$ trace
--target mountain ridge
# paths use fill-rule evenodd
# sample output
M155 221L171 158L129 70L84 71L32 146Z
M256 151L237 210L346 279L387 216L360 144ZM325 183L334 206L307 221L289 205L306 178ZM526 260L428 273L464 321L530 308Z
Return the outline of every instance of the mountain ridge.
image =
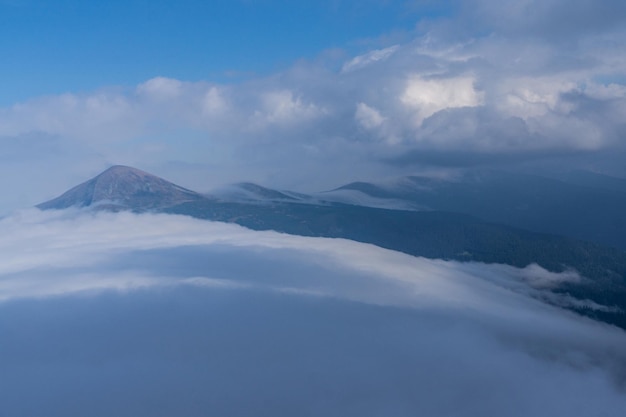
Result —
M326 193L326 199L338 200L347 192L359 193L362 201L367 201L366 197L404 202L404 207L426 210L450 211L468 214L489 221L541 233L555 234L598 243L626 250L626 193L619 189L626 181L616 178L589 174L582 176L582 180L569 182L558 179L535 175L510 173L502 171L484 171L469 173L463 176L449 179L436 179L412 176L399 178L395 183L353 182Z
M252 185L243 186L263 201L239 199L228 201L218 197L199 194L134 168L116 166L73 188L55 199L38 205L39 209L55 209L71 207L112 211L129 210L140 212L148 211L184 215L206 220L234 223L255 230L272 230L295 235L350 239L413 255L434 259L506 264L522 268L534 263L552 272L562 272L572 268L588 279L582 284L565 284L550 291L574 297L586 306L588 300L611 308L606 311L589 310L584 307L570 307L574 311L626 329L626 251L617 248L556 234L542 233L483 219L466 213L441 210L406 210L379 208L334 202L294 201L263 187Z

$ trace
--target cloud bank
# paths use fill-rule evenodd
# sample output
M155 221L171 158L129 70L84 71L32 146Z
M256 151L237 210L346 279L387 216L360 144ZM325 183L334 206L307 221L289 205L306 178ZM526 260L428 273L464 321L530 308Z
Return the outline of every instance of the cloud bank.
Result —
M536 296L544 287L580 279L574 272L551 274L534 265L522 270L500 265L465 264L417 258L357 242L250 231L235 225L208 222L180 216L116 213L39 212L31 209L0 220L0 369L0 411L10 415L200 415L394 415L537 415L621 415L626 404L624 346L626 335L621 331L542 303Z

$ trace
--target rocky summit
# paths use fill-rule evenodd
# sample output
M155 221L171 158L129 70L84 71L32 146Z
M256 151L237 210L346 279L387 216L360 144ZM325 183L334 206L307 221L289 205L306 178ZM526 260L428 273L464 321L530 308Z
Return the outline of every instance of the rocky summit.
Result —
M112 210L132 209L138 211L164 208L186 202L202 200L206 198L200 194L174 184L158 177L135 168L117 165L110 168L93 178L73 188L56 198L40 204L36 207L43 209L62 209L72 207L89 207Z

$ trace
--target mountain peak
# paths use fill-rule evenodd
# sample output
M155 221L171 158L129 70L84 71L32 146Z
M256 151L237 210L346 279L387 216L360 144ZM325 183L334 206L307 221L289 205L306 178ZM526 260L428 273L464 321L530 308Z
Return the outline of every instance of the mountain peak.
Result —
M71 189L55 199L40 204L36 207L43 209L62 209L70 207L91 207L121 210L127 209L140 211L166 207L189 201L195 201L205 199L202 195L167 181L161 178L135 168L121 165L114 165L93 178Z

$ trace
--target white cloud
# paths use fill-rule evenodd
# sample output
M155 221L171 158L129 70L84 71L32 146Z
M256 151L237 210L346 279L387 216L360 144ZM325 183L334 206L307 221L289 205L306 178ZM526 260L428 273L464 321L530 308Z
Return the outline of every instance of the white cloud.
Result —
M364 103L357 103L355 118L359 124L363 127L367 129L373 129L378 127L384 123L385 119L380 113L377 109L371 107Z
M584 319L533 299L548 285L578 279L574 273L552 274L534 265L521 270L501 265L466 264L422 259L352 241L291 236L273 232L255 232L234 225L214 223L178 216L120 213L40 212L32 209L0 220L0 333L9 335L0 347L0 392L7 395L2 407L15 415L30 406L33 414L64 415L92 410L91 415L120 415L120 407L158 416L159 405L144 398L159 398L168 403L168 413L202 415L209 406L223 414L257 415L259 411L278 416L290 404L287 415L308 409L324 415L377 415L381 410L396 415L440 415L479 416L489 414L548 416L600 413L618 417L626 405L626 394L615 382L623 378L625 332ZM64 398L79 387L86 392L78 404L50 399ZM197 410L186 408L189 403L200 405Z
M301 97L296 96L291 90L280 90L267 92L261 95L262 108L254 112L252 116L252 124L253 128L263 128L269 125L277 125L282 126L295 125L312 120L319 116L324 114L324 109L319 107L313 103L307 103L303 101Z
M378 49L370 51L362 55L357 56L353 58L348 62L344 64L342 68L342 72L346 73L364 68L374 63L381 61L385 61L394 54L399 47L398 45L394 45L383 49Z
M589 83L585 89L585 93L589 95L590 97L601 100L617 99L621 99L626 96L626 85L622 85L613 83L606 84Z
M555 112L559 114L567 114L569 110L564 103L560 100L560 96L565 93L577 89L577 84L571 81L548 78L543 79L538 77L530 78L510 78L498 85L498 95L502 98L495 103L499 111L509 116L519 117L526 120L535 117L543 116L551 112Z
M204 96L203 109L203 113L207 115L212 115L224 113L228 110L228 104L223 92L219 88L215 87L211 87Z
M529 285L535 288L554 288L563 283L581 283L581 276L574 270L570 270L559 273L554 273L546 270L534 263L519 271L521 276Z
M157 100L165 100L177 98L182 92L183 83L180 81L175 79L163 77L155 77L137 86L137 93L140 95L146 95Z
M358 271L362 274L382 277L389 281L389 294L371 294L360 300L377 303L394 302L394 297L398 297L400 304L416 305L436 303L487 311L494 309L515 310L511 303L517 296L501 294L508 299L502 301L492 294L501 291L497 287L489 288L474 281L483 274L508 277L528 283L531 288L548 288L553 284L580 279L576 273L554 274L534 265L521 270L510 267L464 264L419 258L348 240L300 237L274 232L254 232L236 225L203 221L183 216L122 213L83 213L74 210L42 212L34 209L19 212L0 220L0 281L4 287L1 297L5 299L29 295L28 291L12 293L9 288L21 288L29 279L19 274L31 271L45 271L54 268L84 267L109 262L109 258L128 251L153 250L186 246L212 245L283 251L300 252L307 257L298 259L316 259L315 263ZM65 279L61 278L52 283L55 294ZM38 295L44 294L46 286L38 281L37 286ZM81 289L88 288L88 279L82 279ZM140 274L138 283L145 284L146 278ZM103 284L94 279L95 288L100 288ZM394 293L394 285L403 290ZM68 288L74 288L75 284L72 280ZM122 282L129 282L125 275Z
M130 98L114 92L103 91L83 96L68 93L58 96L45 97L14 105L10 108L0 112L0 135L7 136L15 136L35 132L61 136L73 139L88 140L93 138L106 139L111 142L120 141L140 132L142 120L132 120L135 112Z
M447 79L436 79L438 78L425 79L419 76L412 76L407 83L406 88L400 99L405 105L414 109L416 113L415 118L416 125L420 125L422 121L437 112L446 109L464 107L474 107L483 104L483 93L474 89L475 79L472 77L465 76Z
M459 15L419 22L413 39L389 47L375 48L342 62L323 60L297 63L283 71L237 83L191 82L158 76L128 89L104 86L98 91L35 98L0 109L0 150L23 159L47 160L65 180L66 189L75 184L77 171L70 172L63 154L94 161L80 169L84 179L96 173L90 166L118 163L134 165L159 173L173 174L173 179L199 191L239 180L278 181L272 185L284 188L299 187L307 191L334 188L352 180L406 174L408 170L437 167L438 161L426 159L408 168L386 163L396 157L443 152L483 156L475 159L489 165L516 154L521 162L540 156L624 152L624 112L626 108L626 61L621 47L626 39L619 13L607 12L624 8L616 1L599 9L584 1L568 2L556 0L503 5L485 0L458 4ZM12 178L25 178L19 188L31 190L32 195L18 200L35 204L50 196L43 177L31 179L30 166L11 167ZM51 146L26 146L22 138L33 134ZM4 204L13 209L20 204L8 197ZM512 13L515 9L530 10L534 13ZM476 31L475 22L479 22L485 30Z

